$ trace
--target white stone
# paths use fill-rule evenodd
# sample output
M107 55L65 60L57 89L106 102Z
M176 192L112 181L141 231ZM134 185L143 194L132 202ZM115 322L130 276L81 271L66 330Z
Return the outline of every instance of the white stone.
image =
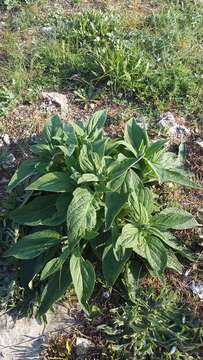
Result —
M0 358L7 360L35 360L39 359L39 353L40 353L42 344L45 342L49 334L54 331L55 335L56 333L55 331L65 328L69 328L74 325L74 321L69 317L68 313L68 309L64 306L58 305L55 313L49 311L47 318L48 322L46 326L35 319L31 318L32 319L25 318L16 320L7 314L0 314Z
M170 354L174 354L176 352L177 348L176 346L173 346L170 351Z
M199 282L192 281L191 288L191 289L193 293L194 294L198 296L201 300L202 302L203 300L203 282L201 281L197 281Z
M197 144L202 148L203 148L203 140L200 138L199 138L194 142Z
M170 128L175 126L176 124L177 126L176 120L174 116L171 112L168 112L164 114L162 118L158 121L158 125L166 129L170 129Z
M136 118L136 123L142 128L143 128L147 129L147 125L145 121L145 118L142 116Z
M40 32L43 34L49 34L53 33L53 27L49 26L45 26L40 28Z
M11 168L15 166L16 159L14 155L11 153L10 152L4 161L3 159L2 165L4 169L6 169Z
M170 112L168 112L163 115L163 116L158 122L158 126L159 126L165 130L168 134L170 138L174 139L176 138L177 139L186 140L191 133L189 129L187 127L176 122L175 116Z
M184 138L184 139L188 137L190 134L190 130L183 125L176 125L174 126L169 129L169 133L172 137L181 138L181 139Z
M50 104L54 103L60 107L61 111L61 115L66 115L69 109L68 104L67 98L66 95L56 92L42 92L41 97L44 99L48 100L50 103Z
M10 139L8 134L4 134L2 137L3 142L7 145L10 145Z
M79 337L77 337L76 342L76 343L75 347L77 356L83 356L87 353L90 348L94 347L94 344L89 340L85 338Z

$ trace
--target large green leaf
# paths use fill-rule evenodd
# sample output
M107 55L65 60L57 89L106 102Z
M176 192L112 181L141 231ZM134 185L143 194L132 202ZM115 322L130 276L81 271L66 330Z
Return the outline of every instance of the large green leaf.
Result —
M62 254L59 257L51 259L45 266L42 271L41 275L40 280L43 280L50 276L56 272L62 269L63 264L64 264L70 255L70 250L71 250L69 246L66 246L63 250Z
M90 245L92 250L97 257L101 260L103 255L104 249L105 248L108 241L112 238L111 233L111 231L107 231L105 232L101 231L99 235L98 235L92 239L91 238Z
M175 208L166 208L158 214L153 217L152 220L152 224L164 230L171 229L169 228L173 229L182 230L196 227L199 225L195 219L193 218L192 214L189 213L183 210Z
M83 144L83 145L80 152L79 157L79 161L80 167L82 171L82 172L89 173L94 173L95 171L95 166L91 155L92 155L89 148L86 144Z
M45 159L50 161L52 157L53 151L51 147L49 145L41 143L37 143L39 144L32 145L30 148L31 152L36 155L40 157L40 160Z
M153 194L149 189L149 188L142 186L141 185L138 189L138 198L140 203L143 204L143 205L146 210L149 216L153 211L154 209L154 203Z
M121 160L115 161L112 166L108 168L109 177L112 179L110 180L115 179L119 177L123 174L126 173L127 170L133 166L138 162L138 159L134 158L124 158Z
M181 185L188 187L197 189L201 189L201 186L199 185L191 179L189 174L183 170L173 167L175 168L167 168L167 163L162 165L163 164L153 163L152 161L146 160L156 176L160 184L163 183L174 182ZM175 166L175 161L174 164Z
M61 172L50 172L42 176L30 184L26 189L27 190L35 190L53 192L69 192L72 190L73 186L69 176L65 173Z
M84 311L88 312L89 308L88 301L93 291L95 284L95 282L96 278L94 269L92 265L89 261L85 261L78 250L74 250L76 251L72 254L70 261L70 271L75 291L80 304Z
M127 200L127 194L112 192L108 192L106 193L105 206L105 221L106 229L109 229L111 226L115 218L118 214L123 206Z
M124 133L124 140L128 143L132 145L136 150L139 150L141 143L144 145L148 145L148 138L146 130L142 128L137 124L136 119L132 118L127 123Z
M58 116L54 116L48 121L47 121L44 127L42 134L43 141L52 146L54 142L53 138L62 134L63 129L63 125L59 117Z
M30 160L26 160L21 164L12 177L8 185L8 190L10 191L12 190L26 179L34 174L35 174L35 168L36 160L32 159L28 159Z
M125 250L121 258L122 259L117 260L115 257L112 244L109 244L109 245L105 247L103 254L102 261L102 268L103 274L108 286L112 287L116 281L118 277L122 271L131 254L131 251L127 250Z
M70 193L62 193L57 196L56 203L56 209L59 215L63 216L65 219L66 221L66 216L68 207L72 199L72 194Z
M180 254L188 259L188 260L193 261L194 259L191 252L187 248L182 245L181 244L179 240L174 236L170 233L166 232L163 232L164 236L162 237L162 241L169 247L175 250Z
M149 159L153 158L153 156L157 154L160 150L162 150L167 141L168 140L162 139L155 141L150 144L147 148L145 153L145 157L149 158Z
M101 133L104 126L104 125L106 118L106 113L103 109L102 111L98 111L92 116L88 122L87 127L87 131L88 137L93 137L94 139L98 138L98 137Z
M133 169L129 169L126 175L125 180L125 188L127 193L136 192L138 188L142 185L140 177L137 175Z
M7 250L4 256L8 257L9 256L13 256L19 259L31 259L36 257L47 250L51 247L60 245L59 244L60 236L60 234L55 231L49 230L42 230L44 231L35 232L31 234L25 236L19 240L11 248Z
M144 248L145 242L142 232L134 225L132 224L127 224L122 228L122 232L121 234L117 240L116 245L116 249L120 249L118 248L121 247L125 249L133 249L136 253L142 257L145 257L145 246Z
M183 266L178 260L174 253L171 249L168 249L167 252L167 267L172 269L178 272L178 273L182 274L183 270Z
M128 202L131 210L131 214L130 212L131 218L139 224L148 224L149 222L149 218L148 209L146 208L145 207L139 199L139 194L135 193L137 192L132 192L129 196ZM150 211L150 208L149 209Z
M36 197L36 198L25 205L21 207L16 209L10 213L10 217L18 224L23 224L31 226L44 225L51 226L55 226L65 222L64 214L57 211L56 206L56 202L58 198L58 195L50 194L51 195L40 196Z
M156 237L150 236L151 237L146 237L145 242L145 256L149 264L157 275L160 276L164 273L163 272L167 265L167 250L160 240Z
M107 185L108 188L113 191L117 191L120 189L126 178L128 170L132 167L136 165L136 163L140 160L133 158L123 158L123 159L113 163L108 169L108 175L110 179Z
M73 200L71 202L68 209L67 216L68 236L71 242L74 242L74 240L79 240L88 232L94 229L96 225L96 216L95 197L93 193L87 189L83 188L77 188L74 192Z
M78 180L78 184L79 184L87 182L98 182L99 180L99 178L95 175L90 173L86 173L82 175Z
M71 125L73 124L64 123L63 126L64 134L64 138L66 145L67 148L69 148L69 151L75 149L78 145L78 140L73 126ZM70 157L70 152L69 155Z
M54 303L55 302L63 296L65 292L71 284L72 280L71 279L68 263L67 261L63 266L61 270L52 275L49 279L43 290L40 301L40 306L38 312L38 316L41 316L45 314Z
M114 179L110 180L107 184L107 190L108 188L110 192L111 191L117 192L115 191L120 191L121 188L125 181L127 173L127 171L125 172L120 176Z
M134 146L133 146L129 143L123 140L118 140L116 145L118 146L121 145L125 147L126 149L127 150L131 152L131 154L132 152L131 157L132 155L133 154L136 158L138 156L138 152ZM144 156L144 153L143 154Z

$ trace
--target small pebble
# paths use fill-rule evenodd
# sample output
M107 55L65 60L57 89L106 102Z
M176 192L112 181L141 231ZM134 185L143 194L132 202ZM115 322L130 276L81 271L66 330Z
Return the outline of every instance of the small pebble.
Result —
M4 134L6 135L3 135L2 139L3 141L6 145L10 145L10 139L8 134Z

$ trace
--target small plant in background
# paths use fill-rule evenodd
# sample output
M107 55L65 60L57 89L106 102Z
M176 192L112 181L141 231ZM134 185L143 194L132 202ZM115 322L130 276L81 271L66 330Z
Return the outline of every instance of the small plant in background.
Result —
M9 109L15 105L15 98L14 94L4 87L0 90L0 117L4 115L8 109Z
M37 0L0 0L0 6L4 6L9 10L10 10L16 7L17 6L24 4L28 4L33 2Z
M176 295L173 291L163 288L159 294L152 288L145 289L141 288L135 292L135 300L133 304L127 304L110 310L110 317L109 324L99 325L97 329L106 334L109 346L116 352L119 359L135 359L143 360L150 359L154 360L158 359L169 360L198 359L202 358L195 352L201 347L202 343L203 332L198 319L193 312L189 311L185 306L178 304L178 300Z
M124 276L124 283L131 298L135 280L141 271L148 271L163 281L164 277L164 270L168 267L180 272L182 268L176 256L177 254L191 258L190 254L169 231L171 229L180 230L197 227L199 225L190 213L176 208L167 208L160 211L149 187L150 182L175 182L189 186L199 188L179 166L176 155L164 149L165 140L150 142L146 131L138 126L135 119L131 119L126 125L123 139L111 139L102 135L106 116L104 111L99 111L86 123L80 121L72 124L63 124L58 117L54 117L44 126L41 141L37 144L30 147L34 157L22 163L7 186L10 191L21 185L25 190L23 199L10 214L10 218L16 223L23 226L23 232L16 243L4 254L19 259L19 271L20 285L24 286L30 297L38 298L39 304L38 315L43 315L58 298L73 284L81 307L86 311L91 311L88 302L94 289L97 275L95 269L102 273L107 286L113 287L120 275Z

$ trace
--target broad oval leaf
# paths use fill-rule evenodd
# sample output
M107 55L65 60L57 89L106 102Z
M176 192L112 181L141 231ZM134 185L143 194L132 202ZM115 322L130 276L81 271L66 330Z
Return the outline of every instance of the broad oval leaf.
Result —
M88 122L87 127L87 131L88 137L93 137L94 139L98 138L98 137L101 133L105 123L106 117L106 112L103 110L99 111L97 111L90 119Z
M75 250L71 257L70 262L70 271L75 291L79 302L81 306L85 312L89 312L89 308L88 301L93 291L95 284L95 282L96 278L94 269L92 265L89 261L85 261L78 250Z
M180 274L182 274L184 266L183 268L183 266L178 260L174 253L171 249L168 249L167 252L167 267L172 269L176 271Z
M149 209L150 211L150 207L147 209L141 202L139 199L138 195L134 192L132 192L129 196L128 202L131 210L132 211L133 219L140 224L148 224L149 222L149 217L148 210Z
M19 259L31 259L36 257L51 247L60 245L59 244L60 236L60 234L55 231L49 230L45 230L43 231L35 232L31 234L25 236L19 240L4 254L5 257L12 256L13 256Z
M123 270L125 265L129 258L131 254L131 251L127 250L126 249L119 260L118 261L115 257L112 244L109 244L104 250L102 258L102 269L104 277L108 286L112 287Z
M123 159L119 161L119 160L113 163L114 164L110 167L109 167L108 171L109 177L112 179L110 180L115 179L119 177L125 173L127 172L127 170L134 166L138 161L138 159L134 158L125 158Z
M124 205L127 200L127 194L121 193L112 192L108 192L106 193L105 206L105 221L106 229L109 229L111 226L115 218L118 214Z
M154 226L157 226L164 230L171 229L182 230L192 228L199 226L199 225L192 215L186 211L180 209L174 208L166 208L158 214L153 217L151 221Z
M145 257L145 249L144 245L145 245L144 239L142 233L135 225L131 224L126 224L123 228L121 234L117 240L116 244L116 248L118 251L119 247L121 247L125 249L133 249L136 253L142 257Z
M107 184L107 188L108 188L112 191L118 191L121 187L125 181L128 171L130 168L136 166L136 164L139 160L140 159L130 158L124 158L124 159L114 163L108 169L108 175L110 179L110 180Z
M158 152L163 149L164 145L166 144L168 140L162 139L155 141L150 144L147 148L145 152L145 157L149 158L149 159L153 158L154 155Z
M174 236L170 233L166 232L164 232L162 238L161 238L164 243L169 247L175 250L184 257L191 261L194 261L194 258L192 254L189 249L188 249L182 245L181 244L179 240ZM158 237L157 234L156 236Z
M37 161L34 159L30 159L26 160L21 164L12 177L8 185L8 190L10 191L12 190L26 179L34 174L35 174L36 170L35 169L35 165Z
M40 279L41 281L46 279L46 278L50 276L56 272L62 269L63 264L64 264L70 255L71 251L70 247L68 246L66 246L63 250L62 254L59 257L51 259L45 266L43 270L42 271Z
M145 159L150 167L151 168L160 184L165 183L172 182L188 187L196 189L201 189L202 187L194 181L191 178L190 174L186 172L185 171L174 167L175 168L168 168L163 165L157 163L153 163L153 162L147 159Z
M133 169L129 169L126 175L125 180L125 188L127 193L135 192L141 186L143 186L140 178L135 172Z
M31 152L35 155L39 156L45 160L51 160L52 156L53 149L48 145L47 144L39 143L38 144L32 145L30 148Z
M61 270L52 275L49 279L43 290L40 301L40 306L37 315L39 316L43 316L49 309L54 303L56 301L62 297L67 289L68 289L72 282L68 265L68 262L65 262Z
M62 172L49 172L36 180L27 187L26 190L37 190L41 191L58 192L69 192L71 191L73 187L72 182L67 174L66 174Z
M14 220L17 224L23 224L31 226L45 225L50 226L54 226L64 223L65 219L64 215L57 211L56 206L56 202L58 198L58 195L50 194L51 195L40 196L36 197L36 198L25 205L21 207L16 209L10 213L10 218Z
M79 158L78 157L79 161L80 167L82 171L82 172L87 173L94 173L95 171L95 165L93 160L89 149L87 145L85 144L84 143L80 151Z
M135 118L131 118L127 123L124 133L124 140L128 143L132 145L136 150L139 150L141 144L146 145L148 145L148 138L146 130L140 127L137 123Z
M86 173L82 175L78 180L78 184L79 184L87 182L98 182L99 180L99 178L95 175L90 173Z
M158 277L161 277L167 265L167 250L160 240L155 237L151 236L145 238L145 256L149 264Z
M88 232L94 229L96 225L96 215L95 198L94 194L87 189L83 188L78 188L74 191L74 195L68 209L67 216L68 238L69 236L71 243L75 240L79 240Z
M63 126L63 125L60 119L57 115L55 115L47 121L45 125L42 133L42 137L44 141L48 144L52 146L54 141L53 142L53 137L54 137L58 136L62 134Z

